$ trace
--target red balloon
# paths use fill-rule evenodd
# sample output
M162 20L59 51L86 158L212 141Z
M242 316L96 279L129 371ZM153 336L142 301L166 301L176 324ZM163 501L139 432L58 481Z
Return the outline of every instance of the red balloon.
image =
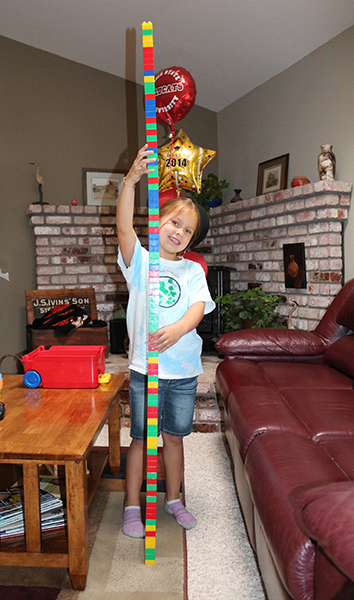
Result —
M170 199L179 197L178 195L177 188L175 187L170 188L170 189L162 191L159 192L159 205L161 208L161 205L165 202Z
M196 93L196 88L194 80L190 73L185 69L181 67L172 67L163 70L158 73L155 78L156 110L157 114L157 118L171 126L186 116L195 103Z
M208 274L208 266L204 258L199 254L195 252L187 252L183 254L183 258L185 258L191 260L200 264L204 270L206 278Z

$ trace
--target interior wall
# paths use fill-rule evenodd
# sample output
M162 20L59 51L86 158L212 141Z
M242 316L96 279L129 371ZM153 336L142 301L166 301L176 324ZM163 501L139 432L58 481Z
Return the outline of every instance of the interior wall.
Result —
M318 181L317 158L322 144L332 144L337 161L336 180L354 183L354 26L347 30L285 71L254 90L217 114L218 132L219 176L230 182L230 188L224 195L226 201L232 198L234 188L242 188L241 197L248 198L256 195L258 164L289 152L289 167L288 186L294 176L306 176L311 182ZM345 281L354 277L354 210L349 212L349 218L345 233Z
M33 233L26 216L26 206L38 200L38 189L34 178L35 168L29 162L39 162L41 175L45 178L44 201L54 205L69 204L74 197L82 204L82 168L129 168L139 147L145 143L145 121L143 87L114 76L56 56L0 36L0 76L2 89L0 96L0 126L1 136L0 153L1 175L0 200L0 268L3 273L9 273L9 282L0 277L0 356L24 352L26 348L25 333L25 289L36 289L35 268L35 249ZM176 130L182 126L192 141L205 148L217 150L217 114L195 105L187 117L176 124ZM168 142L168 128L162 124L158 126L158 145ZM0 367L3 373L15 371L15 362L7 358ZM147 185L143 184L136 203L146 205ZM204 172L218 172L218 159L214 158Z

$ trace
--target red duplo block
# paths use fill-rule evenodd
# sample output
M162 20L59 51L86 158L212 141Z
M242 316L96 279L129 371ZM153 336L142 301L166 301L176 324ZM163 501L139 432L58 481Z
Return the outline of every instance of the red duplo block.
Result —
M145 99L148 100L154 100L155 98L155 94L153 93L146 93L145 95Z
M150 418L158 418L158 407L152 406L150 407L149 405L148 410L147 417Z
M156 363L152 363L148 365L148 375L153 375L151 376L158 375L158 364Z
M152 520L156 520L156 503L150 503L152 504L147 503L146 508L146 519ZM150 507L154 507L152 508L150 510Z
M157 471L157 455L149 455L149 457L147 460L147 471L152 473L156 473ZM150 456L155 458L154 459L153 461L152 457L150 460Z
M159 227L149 227L149 233L159 233Z
M146 59L144 58L153 57L154 55L154 53L153 46L145 46L143 48L143 52L144 60Z
M157 124L157 120L156 117L146 117L145 121L147 122L145 123L152 124Z
M157 144L157 139L155 142L155 140L153 141L147 141L146 144L147 144L149 148L156 148ZM152 183L154 183L155 182L151 180L153 179L157 179L155 178L149 178L149 182Z

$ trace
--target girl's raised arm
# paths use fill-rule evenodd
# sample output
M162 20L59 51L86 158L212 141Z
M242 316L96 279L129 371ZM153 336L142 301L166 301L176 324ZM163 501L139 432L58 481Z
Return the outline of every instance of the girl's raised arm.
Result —
M132 258L136 239L136 235L133 228L134 203L135 197L135 187L143 175L153 171L154 170L148 168L150 163L156 160L148 156L154 152L148 149L147 143L143 148L140 149L134 162L127 175L124 179L124 182L118 200L116 212L116 222L118 237L118 242L125 265L128 267Z

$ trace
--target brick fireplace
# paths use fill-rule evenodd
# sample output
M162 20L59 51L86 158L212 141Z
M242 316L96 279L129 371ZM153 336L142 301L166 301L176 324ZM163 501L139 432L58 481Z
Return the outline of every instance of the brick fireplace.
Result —
M231 289L246 289L249 284L260 284L265 291L282 294L297 301L299 308L293 320L298 328L309 330L316 325L326 307L339 290L343 282L343 232L351 202L352 184L336 181L320 181L303 186L220 206L210 211L210 227L208 235L198 249L210 266L226 266L231 268ZM125 305L127 300L126 284L116 262L117 242L115 223L115 207L108 207L34 204L28 206L27 213L35 236L37 281L37 289L51 289L85 287L95 287L98 317L108 322L120 303ZM307 289L285 289L282 244L298 242L305 243ZM147 208L140 208L135 211L134 226L143 244L147 245Z
M247 289L249 284L261 286L264 291L275 294L279 293L297 302L299 307L293 317L293 322L298 329L310 330L315 327L329 303L338 292L343 282L343 245L344 227L347 220L351 200L352 184L338 181L320 181L313 183L220 206L210 211L210 229L203 243L201 251L209 265L221 265L230 267L231 289ZM285 288L283 244L304 243L305 249L307 287L303 289ZM283 313L288 315L289 307L283 306Z

